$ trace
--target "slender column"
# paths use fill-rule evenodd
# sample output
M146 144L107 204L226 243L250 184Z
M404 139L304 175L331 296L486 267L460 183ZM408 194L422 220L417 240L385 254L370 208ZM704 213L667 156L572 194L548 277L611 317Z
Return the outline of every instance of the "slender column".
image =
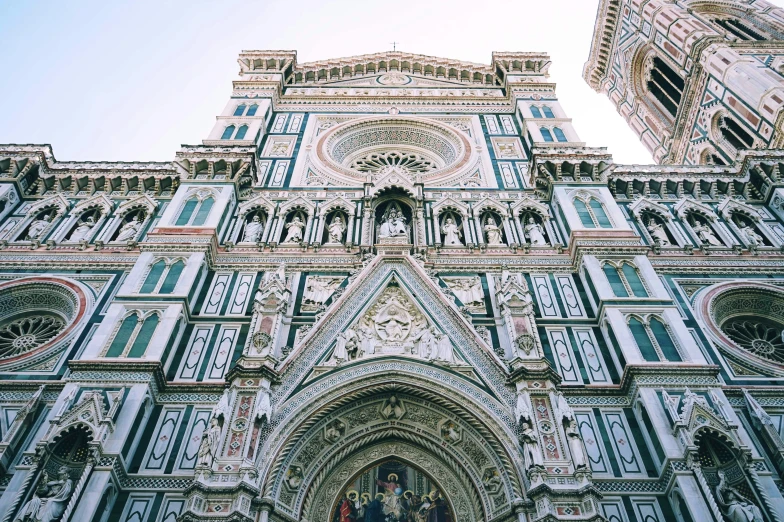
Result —
M508 245L511 246L515 244L519 244L517 236L514 232L513 226L510 221L509 216L502 218L503 226Z
M326 214L321 214L319 217L318 224L316 228L315 236L313 239L312 243L319 245L322 243L322 239L323 237L326 220Z
M524 229L521 223L519 214L515 214L514 217L514 222L517 228L518 233L520 240L520 244L522 245L526 243L524 231Z
M473 229L477 245L485 245L484 235L481 229L481 222L478 216L474 215L472 219L474 227Z
M274 221L273 214L274 216L274 210L273 213L269 215L260 239L262 243L267 243L270 237L268 237Z
M353 244L353 240L355 224L355 216L353 213L348 216L347 230L346 245L350 245Z

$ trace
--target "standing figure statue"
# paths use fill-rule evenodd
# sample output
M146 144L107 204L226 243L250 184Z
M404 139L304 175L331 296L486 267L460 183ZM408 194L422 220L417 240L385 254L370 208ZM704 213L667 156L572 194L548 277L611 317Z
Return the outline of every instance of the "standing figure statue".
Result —
M749 244L757 246L764 245L764 240L760 234L751 226L747 225L742 225L740 228L740 232Z
M42 217L31 222L26 235L26 240L33 241L31 240L39 239L44 230L48 227L52 220L52 215L48 214Z
M263 230L264 224L258 215L254 215L250 221L246 223L243 235L241 242L246 243L257 243L261 236Z
M703 244L708 244L714 246L723 246L722 242L716 237L711 228L707 225L699 221L695 220L694 225L693 223L692 228L699 238Z
M532 245L541 246L548 245L544 235L544 230L542 226L532 217L530 217L525 227L525 231Z
M577 425L576 419L572 419L565 424L565 433L568 440L568 444L575 469L587 467L587 463L583 444Z
M503 245L502 230L498 225L493 217L488 217L485 222L483 229L486 236L486 241L488 245Z
M141 226L141 223L137 214L131 220L123 225L120 229L115 241L126 241L135 239L136 236Z
M444 223L441 228L441 231L443 235L443 244L446 246L462 246L463 244L461 239L462 235L461 230L462 226L458 226L451 217L447 217L444 221Z
M61 517L65 510L73 488L73 483L69 475L69 470L65 465L58 469L57 479L50 480L48 473L44 471L38 486L32 497L23 507L13 522L53 522Z
M652 238L662 246L669 246L671 243L663 226L655 221L651 219L646 227Z
M538 442L538 435L529 422L523 422L521 426L522 429L520 437L521 443L523 447L523 452L525 461L525 465L527 469L534 467L544 467L543 459Z
M220 442L221 429L217 418L213 417L210 421L210 426L203 432L200 446L198 452L198 465L203 466L211 466L217 454Z
M77 242L88 239L95 225L95 220L92 216L88 216L86 220L80 223L74 230L68 240L72 242Z
M328 227L329 239L328 244L343 244L343 239L346 229L346 227L340 214L336 214L333 218L331 222Z
M286 224L287 234L285 239L283 243L301 243L303 240L303 232L305 227L305 223L301 220L299 216L295 216L290 223Z
M763 522L763 517L760 508L745 498L738 489L727 484L724 470L719 470L718 475L720 479L718 484L715 489L716 496L716 500L729 522Z

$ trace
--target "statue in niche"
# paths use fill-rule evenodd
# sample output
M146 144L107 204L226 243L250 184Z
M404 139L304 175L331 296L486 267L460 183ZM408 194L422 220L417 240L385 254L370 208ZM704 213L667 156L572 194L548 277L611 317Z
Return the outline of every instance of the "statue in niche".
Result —
M132 219L126 223L121 227L115 241L126 241L135 239L141 227L141 223L138 215L134 215Z
M448 246L463 246L461 228L462 230L462 225L457 225L451 215L450 213L444 220L441 228L441 232L443 235L443 245Z
M382 216L378 234L379 238L409 237L409 230L406 219L399 205L393 201L387 208Z
M471 308L484 307L484 292L480 277L469 277L467 278L443 278L444 281L457 298L466 306Z
M565 423L565 431L573 463L576 469L587 467L587 463L582 439L578 430L577 422L574 418Z
M72 233L68 241L77 242L88 239L96 223L93 216L88 216L85 221L79 223Z
M44 230L49 226L52 220L52 214L45 214L42 218L32 221L28 229L26 236L26 240L32 241L33 240L39 239Z
M327 244L343 244L343 240L346 230L346 226L340 214L335 214L328 227L329 240Z
M246 222L241 242L246 243L257 243L260 239L265 225L258 214L257 214L252 217L250 221Z
M668 237L663 225L657 222L655 219L651 218L648 221L646 228L651 236L655 242L659 243L660 246L667 246L672 245Z
M544 235L544 229L541 224L537 223L534 217L529 217L528 222L525 226L525 232L531 244L537 246L543 246L548 245Z
M303 302L301 307L302 311L314 311L320 305L326 302L334 293L343 281L344 277L316 276L308 276L305 285L303 292Z
M742 495L738 489L726 483L726 476L723 470L718 470L719 482L715 489L716 499L726 518L731 522L763 522L763 517L760 508L751 502Z
M405 408L402 402L397 399L395 395L393 395L387 399L382 406L380 412L385 419L401 419L406 412Z
M302 483L303 479L303 474L302 469L298 466L291 466L287 472L285 480L286 484L292 489L297 490Z
M66 508L73 489L73 482L69 475L69 469L65 466L61 466L55 479L50 479L47 471L43 471L39 484L31 499L26 503L15 518L13 522L53 522L62 516Z
M221 428L217 417L212 417L209 427L203 432L200 446L198 452L198 465L209 467L211 466L218 452L220 442Z
M764 245L764 239L753 227L742 221L738 220L737 224L742 237L746 240L747 243L751 245L758 246Z
M285 227L287 231L287 234L283 242L287 244L300 243L303 241L303 235L305 224L302 220L299 215L295 215L291 221Z
M724 246L722 242L716 237L710 226L696 219L692 220L692 228L702 243L714 246Z
M523 452L526 468L529 469L533 467L544 467L543 458L538 443L538 436L536 432L532 427L532 423L530 421L521 423L521 429L520 440L523 447Z
M503 245L502 230L492 215L488 213L489 214L485 214L483 229L486 239L486 243L489 245Z

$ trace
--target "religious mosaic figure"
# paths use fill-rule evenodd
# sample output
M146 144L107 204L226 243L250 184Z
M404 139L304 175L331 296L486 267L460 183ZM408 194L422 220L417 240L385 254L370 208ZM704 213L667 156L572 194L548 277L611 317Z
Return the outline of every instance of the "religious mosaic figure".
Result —
M257 243L261 237L262 231L263 233L264 224L258 215L254 215L250 221L246 223L241 243L242 242L247 243Z
M723 470L718 470L719 482L715 489L716 496L716 500L729 522L763 522L763 517L760 508L751 502L742 495L738 489L726 483L726 476Z
M462 246L463 244L462 239L461 241L462 234L461 230L462 226L458 226L451 217L447 217L444 221L444 223L441 228L441 231L443 235L443 244L446 246Z
M122 226L116 238L116 241L126 241L134 239L139 231L141 224L139 217L135 215L133 218Z
M533 217L529 217L528 223L525 227L525 231L527 236L529 240L532 245L541 246L548 245L544 235L544 231L543 226L537 223Z
M343 244L343 240L346 229L346 227L340 214L336 214L333 218L331 222L328 227L329 239L328 244Z
M299 216L295 216L290 223L286 224L287 234L284 243L301 243L303 240L303 232L305 227L305 223L301 220Z
M386 492L382 510L383 514L389 517L391 515L395 521L399 520L403 514L402 498L403 490L398 480L398 475L391 472L388 476L388 481L377 480L377 484L385 489Z
M657 242L662 246L668 246L671 244L663 225L651 219L647 225L647 229L653 239Z
M38 486L32 497L23 507L15 518L13 522L54 522L62 516L65 510L73 488L73 483L69 475L69 470L65 465L58 469L57 478L51 479L46 471L43 472Z
M697 235L700 240L703 244L708 244L714 246L723 246L723 243L717 238L712 230L708 225L696 220L695 220L692 228Z
M32 221L29 227L27 232L26 239L31 241L39 238L43 232L49 225L52 219L52 215L48 214L42 217L42 218Z
M486 241L488 245L503 245L502 233L502 229L499 227L494 218L488 215L485 221L483 228L486 237Z
M90 236L95 225L95 220L92 216L88 216L85 221L81 222L74 230L68 240L72 242L77 242L89 239Z

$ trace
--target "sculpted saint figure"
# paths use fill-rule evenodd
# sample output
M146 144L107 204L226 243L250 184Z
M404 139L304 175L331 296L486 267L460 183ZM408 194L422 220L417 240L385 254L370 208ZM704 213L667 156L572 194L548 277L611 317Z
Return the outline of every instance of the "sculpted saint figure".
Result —
M69 239L69 241L76 242L88 239L95 225L95 221L92 216L88 216L86 220L78 225L74 230Z
M717 502L727 518L730 522L763 522L763 517L760 508L752 503L743 496L737 488L733 487L726 483L725 471L721 470L717 472L720 478L719 483L715 489Z
M652 238L656 241L658 241L661 246L667 246L671 244L664 228L662 225L652 220L648 224L647 228Z
M131 240L135 238L141 226L138 216L134 216L131 220L122 226L116 238L116 241L124 241Z
M709 226L699 221L695 221L692 228L702 242L710 245L717 246L723 246L722 242L718 240L712 230Z
M67 503L73 488L73 483L69 476L68 467L62 466L59 470L56 479L50 480L48 473L44 471L40 482L32 497L23 507L13 522L53 522L61 517L67 506Z
M450 246L463 245L461 238L462 234L460 230L462 227L458 226L451 217L447 217L444 222L441 228L441 231L443 235L443 244L446 246Z
M538 445L538 437L536 433L528 422L523 422L522 425L521 440L526 466L527 469L535 466L542 467L543 465L543 458Z
M329 237L329 244L343 244L343 239L346 227L341 216L338 213L332 220L328 227Z
M27 234L26 240L34 240L39 238L42 233L49 225L52 219L52 215L46 214L43 218L32 221L28 229Z
M764 241L761 235L756 232L752 226L744 225L739 228L741 232L749 244L754 245L763 245Z
M488 245L501 245L503 244L501 228L498 226L493 218L488 218L483 228L486 236L486 240Z
M565 427L565 431L568 443L575 469L586 467L587 463L582 440L577 427L577 421L574 418L566 423Z
M210 421L210 426L203 432L202 439L198 452L198 465L211 466L218 451L220 440L221 429L217 418L213 417Z
M380 414L386 419L394 418L399 419L405 414L405 410L402 404L396 397L393 395L389 397L383 405Z
M547 244L547 242L544 236L544 231L543 226L537 223L533 217L529 217L528 223L525 227L525 231L532 245L543 246Z
M299 243L303 241L303 231L305 227L305 223L303 223L299 216L295 216L290 223L286 224L287 235L283 243Z
M438 333L434 326L429 328L424 328L412 339L415 343L415 349L420 358L431 359L435 358L437 354L436 337Z
M264 225L258 215L254 215L250 222L246 223L242 239L242 242L249 243L256 243L260 239L263 229Z

